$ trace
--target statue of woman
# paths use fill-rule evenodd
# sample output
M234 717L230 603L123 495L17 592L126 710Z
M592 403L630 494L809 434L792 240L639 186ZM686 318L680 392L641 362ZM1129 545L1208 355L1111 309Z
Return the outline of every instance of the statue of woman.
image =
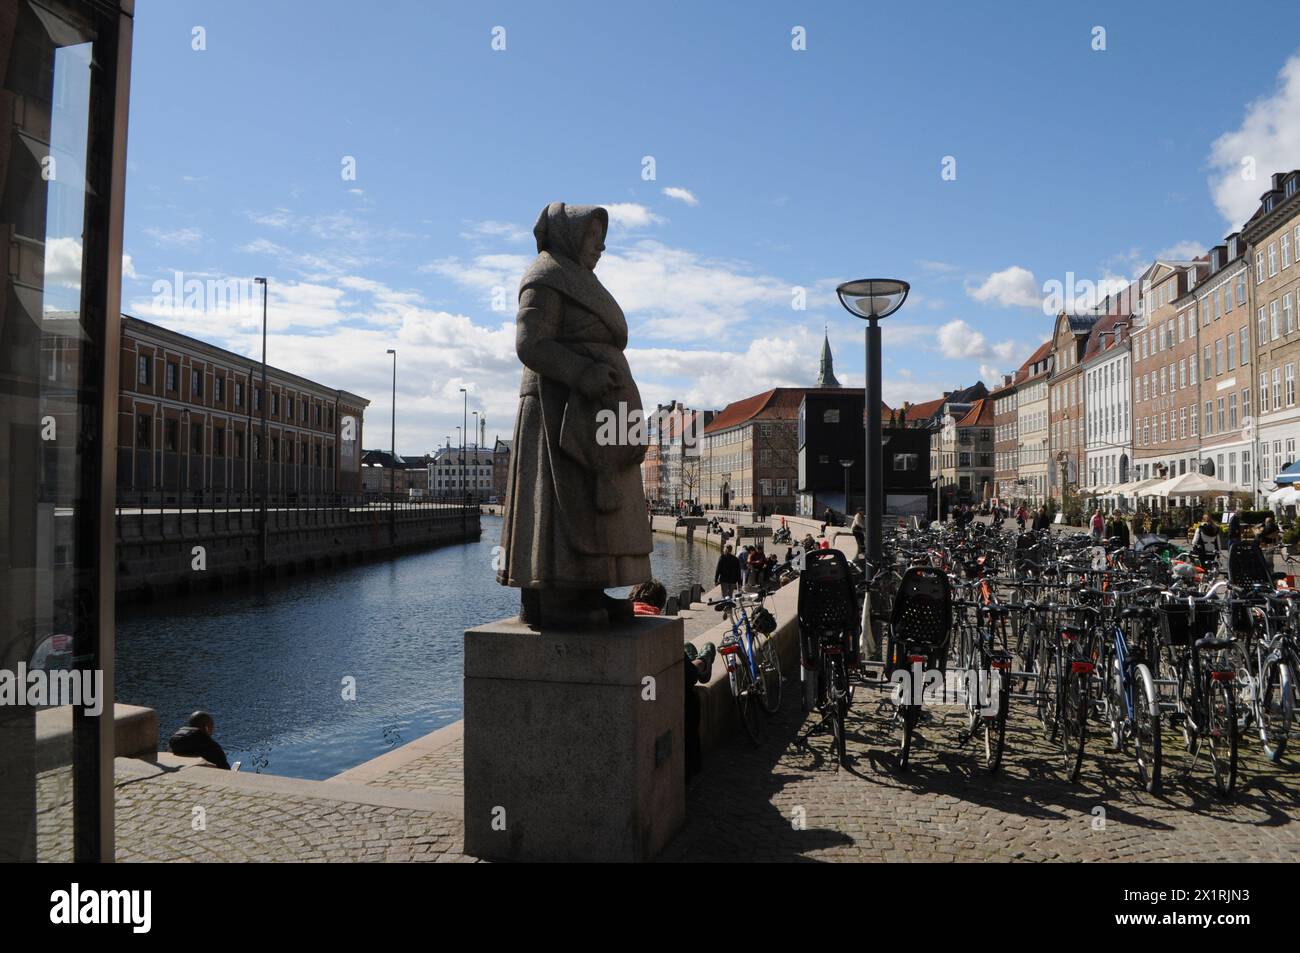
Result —
M551 203L542 212L534 228L538 255L520 281L516 352L524 366L506 492L502 541L505 563L498 573L499 583L522 589L520 620L532 626L597 626L632 617L630 603L605 596L604 588L635 585L651 579L649 556L652 546L639 467L645 452L643 437L628 431L642 413L640 397L624 354L629 330L621 308L594 274L608 228L608 214L604 208Z

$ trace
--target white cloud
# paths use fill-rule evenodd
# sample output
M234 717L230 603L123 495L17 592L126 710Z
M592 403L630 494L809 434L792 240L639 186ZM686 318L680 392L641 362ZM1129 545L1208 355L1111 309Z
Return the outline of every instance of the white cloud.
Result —
M1012 266L1001 271L992 273L978 288L967 288L968 295L975 300L984 303L991 303L1009 307L1040 307L1043 296L1032 272L1020 266Z
M728 329L755 322L762 311L791 306L791 285L772 276L754 274L744 263L715 260L646 239L624 246L620 254L605 253L597 273L625 311L635 335L667 340L697 341L704 337L721 337ZM439 274L482 294L489 307L498 289L507 289L511 306L521 275L533 258L526 255L492 254L465 260L457 258L442 259L426 265L420 270Z
M468 229L460 233L460 237L467 240L492 239L502 239L512 243L525 242L533 237L531 230L512 223L489 220L466 223Z
M1185 240L1157 251L1154 256L1157 259L1184 261L1191 260L1203 254L1206 250L1203 243L1189 240Z
M947 359L977 361L981 363L980 372L982 376L996 380L999 372L989 370L995 366L1008 367L1020 363L1031 349L1024 342L1010 340L994 343L990 342L985 335L958 318L945 324L938 329L937 340L941 355Z
M666 220L653 212L645 206L635 203L604 203L603 207L607 210L612 228L619 228L627 230L632 230L662 223Z
M155 243L161 246L176 247L192 250L198 248L202 241L203 236L201 231L196 228L165 229L154 227L144 228L144 233L154 239Z
M1267 190L1271 173L1295 169L1300 155L1300 53L1288 59L1279 73L1274 91L1248 105L1240 127L1222 134L1211 146L1209 161L1214 171L1210 181L1211 193L1216 206L1231 228L1239 228L1256 209L1261 194ZM1253 164L1255 177L1251 179L1243 177L1246 162Z
M46 287L53 285L76 289L80 287L80 281L82 266L82 245L78 239L70 237L50 238L45 245L44 273Z
M695 195L685 188L670 186L662 189L662 194L668 197L682 202L689 206L694 207L698 206L699 202Z

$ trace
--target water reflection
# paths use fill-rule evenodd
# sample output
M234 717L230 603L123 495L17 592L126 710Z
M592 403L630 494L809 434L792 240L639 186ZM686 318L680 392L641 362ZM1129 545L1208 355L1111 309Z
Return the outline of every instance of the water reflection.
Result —
M216 717L216 738L245 769L306 778L324 779L462 717L462 630L517 612L518 594L495 583L491 550L500 541L500 518L484 516L479 542L444 548L273 585L263 591L243 590L198 596L153 607L120 609L117 630L117 701L155 708L164 741L195 708L206 708ZM656 534L651 566L671 593L697 582L711 582L715 552ZM347 677L355 678L355 700L344 699Z

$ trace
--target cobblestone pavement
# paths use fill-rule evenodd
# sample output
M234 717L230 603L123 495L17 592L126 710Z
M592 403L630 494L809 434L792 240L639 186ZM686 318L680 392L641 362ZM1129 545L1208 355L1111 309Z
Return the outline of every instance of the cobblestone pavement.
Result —
M327 782L289 782L296 790L231 787L231 776L201 768L178 772L136 776L119 772L116 803L117 858L121 861L312 861L451 862L475 860L463 854L463 821L451 813L356 801L350 786L339 786L339 796L333 798Z
M1131 757L1101 751L1100 725L1091 735L1080 783L1068 784L1037 723L1019 714L1009 726L1004 772L990 777L979 767L975 745L958 748L959 716L941 711L920 726L909 772L895 769L896 731L891 731L887 713L878 710L879 691L859 688L849 717L849 766L837 773L826 759L830 737L816 734L805 748L794 743L802 727L813 722L799 711L797 687L787 684L782 709L768 724L760 746L739 738L711 758L688 794L688 822L660 859L671 861L764 860L876 861L1098 861L1102 860L1281 861L1300 859L1300 784L1292 766L1273 767L1258 756L1258 745L1244 742L1236 801L1224 804L1215 794L1208 764L1203 760L1190 771L1180 737L1165 736L1165 781L1161 795L1141 792Z
M463 793L463 739L457 739L390 772L366 781L367 785L399 790L424 791L449 795L459 795Z

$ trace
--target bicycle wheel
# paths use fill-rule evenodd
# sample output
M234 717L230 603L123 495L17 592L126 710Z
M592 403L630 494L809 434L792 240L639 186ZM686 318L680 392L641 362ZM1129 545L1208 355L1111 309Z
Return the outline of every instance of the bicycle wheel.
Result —
M1140 663L1135 667L1133 691L1134 702L1133 721L1133 733L1135 753L1140 779L1145 790L1150 793L1158 791L1160 784L1162 753L1161 748L1161 725L1159 704L1155 689L1153 676L1145 663Z
M762 730L762 717L754 681L750 671L748 660L743 655L739 656L733 685L740 718L743 725L752 742L758 744Z
M1061 678L1059 661L1055 648L1043 637L1039 642L1037 656L1035 663L1035 695L1037 716L1043 727L1045 736L1049 742L1054 742L1057 736L1059 716L1059 690Z
M1276 763L1280 761L1286 748L1294 712L1294 674L1285 659L1269 659L1265 663L1261 679L1260 723L1259 730L1265 753L1270 762Z
M921 710L921 705L906 705L901 708L899 713L901 725L901 746L899 760L900 770L908 770L911 749L914 737L914 732Z
M841 656L828 656L828 669L827 673L833 737L833 757L837 772L846 761L846 729L845 722L848 706L847 670Z
M1233 684L1231 680L1214 678L1215 672L1205 674L1206 736L1216 789L1223 798L1231 797L1235 788L1238 753L1238 728Z
M775 714L780 708L782 689L782 681L778 648L775 637L755 634L755 660L759 677L759 696L764 710L769 714Z
M1127 715L1122 674L1118 658L1112 658L1109 667L1109 677L1106 683L1106 707L1111 736L1111 751L1122 752L1126 745L1126 725Z
M983 716L985 767L990 774L999 770L1004 751L1006 725L1009 708L1009 684L1000 670L990 670L989 675L989 691L997 694L991 698L995 705L995 714Z
M1081 773L1083 753L1086 741L1088 696L1085 680L1087 676L1070 668L1065 674L1060 696L1060 716L1059 727L1061 759L1070 782L1077 781Z

